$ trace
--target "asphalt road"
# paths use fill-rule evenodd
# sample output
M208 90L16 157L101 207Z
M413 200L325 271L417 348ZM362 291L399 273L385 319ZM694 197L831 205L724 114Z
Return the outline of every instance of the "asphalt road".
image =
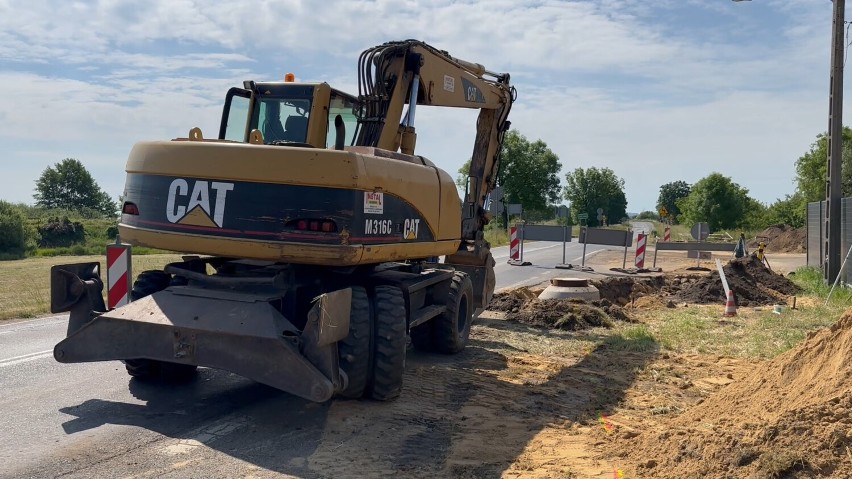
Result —
M189 384L176 386L149 385L129 379L120 362L109 362L65 365L53 361L52 347L65 336L66 315L43 318L2 323L0 331L0 478L181 477L264 477L278 473L312 477L304 461L319 443L323 428L314 425L329 406L313 404L223 371L201 369L198 379ZM563 262L562 243L537 242L525 244L524 258L531 266L511 266L506 263L509 253L506 247L494 249L498 288L537 284L566 272L553 267ZM581 244L568 243L564 253L566 263L580 264L583 253ZM606 247L587 246L587 257Z

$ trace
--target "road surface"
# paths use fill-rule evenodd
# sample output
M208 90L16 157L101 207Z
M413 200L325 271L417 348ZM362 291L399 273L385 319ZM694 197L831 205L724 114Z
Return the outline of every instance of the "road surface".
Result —
M0 478L167 477L264 477L284 473L306 478L316 474L296 459L310 457L323 432L324 414L329 406L310 403L223 371L201 369L198 379L189 384L172 386L150 385L129 379L121 362L110 362L64 365L53 361L52 347L66 335L67 315L2 323L0 332ZM505 247L494 249L498 288L537 284L566 272L553 267L563 262L562 243L537 242L525 244L524 259L533 265L521 267L507 265L509 250ZM579 265L583 252L581 244L567 243L565 261ZM585 254L592 255L606 248L589 245Z

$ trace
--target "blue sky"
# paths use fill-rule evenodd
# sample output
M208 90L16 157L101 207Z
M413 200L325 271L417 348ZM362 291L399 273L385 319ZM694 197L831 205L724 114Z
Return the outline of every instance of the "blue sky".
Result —
M70 156L82 161L104 189L114 197L122 193L124 162L134 142L182 137L197 125L209 136L216 136L225 91L247 79L280 79L290 70L304 81L323 81L356 94L356 62L359 51L388 40L418 38L463 59L481 63L491 70L511 73L519 94L511 119L513 126L530 139L543 139L561 159L564 173L579 167L608 167L625 180L629 212L654 208L660 185L677 179L692 183L715 171L729 176L765 204L794 191L794 162L827 126L832 3L828 0L608 0L586 1L520 0L461 1L433 0L280 1L244 0L237 2L175 0L123 1L30 1L24 10L9 0L0 0L0 146L4 159L1 199L31 204L35 180L46 167ZM423 108L417 112L418 152L453 174L470 155L475 127L475 112Z

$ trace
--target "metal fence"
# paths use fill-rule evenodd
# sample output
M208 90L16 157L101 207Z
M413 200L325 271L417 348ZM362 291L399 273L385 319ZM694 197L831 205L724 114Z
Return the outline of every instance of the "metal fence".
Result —
M825 225L826 201L812 202L807 205L807 216L806 220L807 236L807 266L822 267L826 256L825 247L826 236ZM841 260L846 254L852 244L852 198L841 198ZM840 279L848 283L849 270L852 265L848 264L840 274Z

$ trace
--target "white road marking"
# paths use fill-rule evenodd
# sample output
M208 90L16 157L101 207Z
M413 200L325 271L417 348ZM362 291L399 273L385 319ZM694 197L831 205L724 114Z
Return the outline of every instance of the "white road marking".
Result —
M558 244L543 247L527 249L524 249L524 254L542 250L549 249L562 246L562 242ZM503 255L503 254L495 256L494 257L495 260L509 257L508 253Z
M0 368L7 367L31 361L53 356L53 349L44 351L31 353L14 357L0 360Z
M68 315L63 314L59 314L55 316L49 316L42 318L28 319L24 321L16 321L6 324L0 323L0 335L12 333L29 329L35 329L40 327L53 325L67 320ZM18 327L22 325L24 327Z

